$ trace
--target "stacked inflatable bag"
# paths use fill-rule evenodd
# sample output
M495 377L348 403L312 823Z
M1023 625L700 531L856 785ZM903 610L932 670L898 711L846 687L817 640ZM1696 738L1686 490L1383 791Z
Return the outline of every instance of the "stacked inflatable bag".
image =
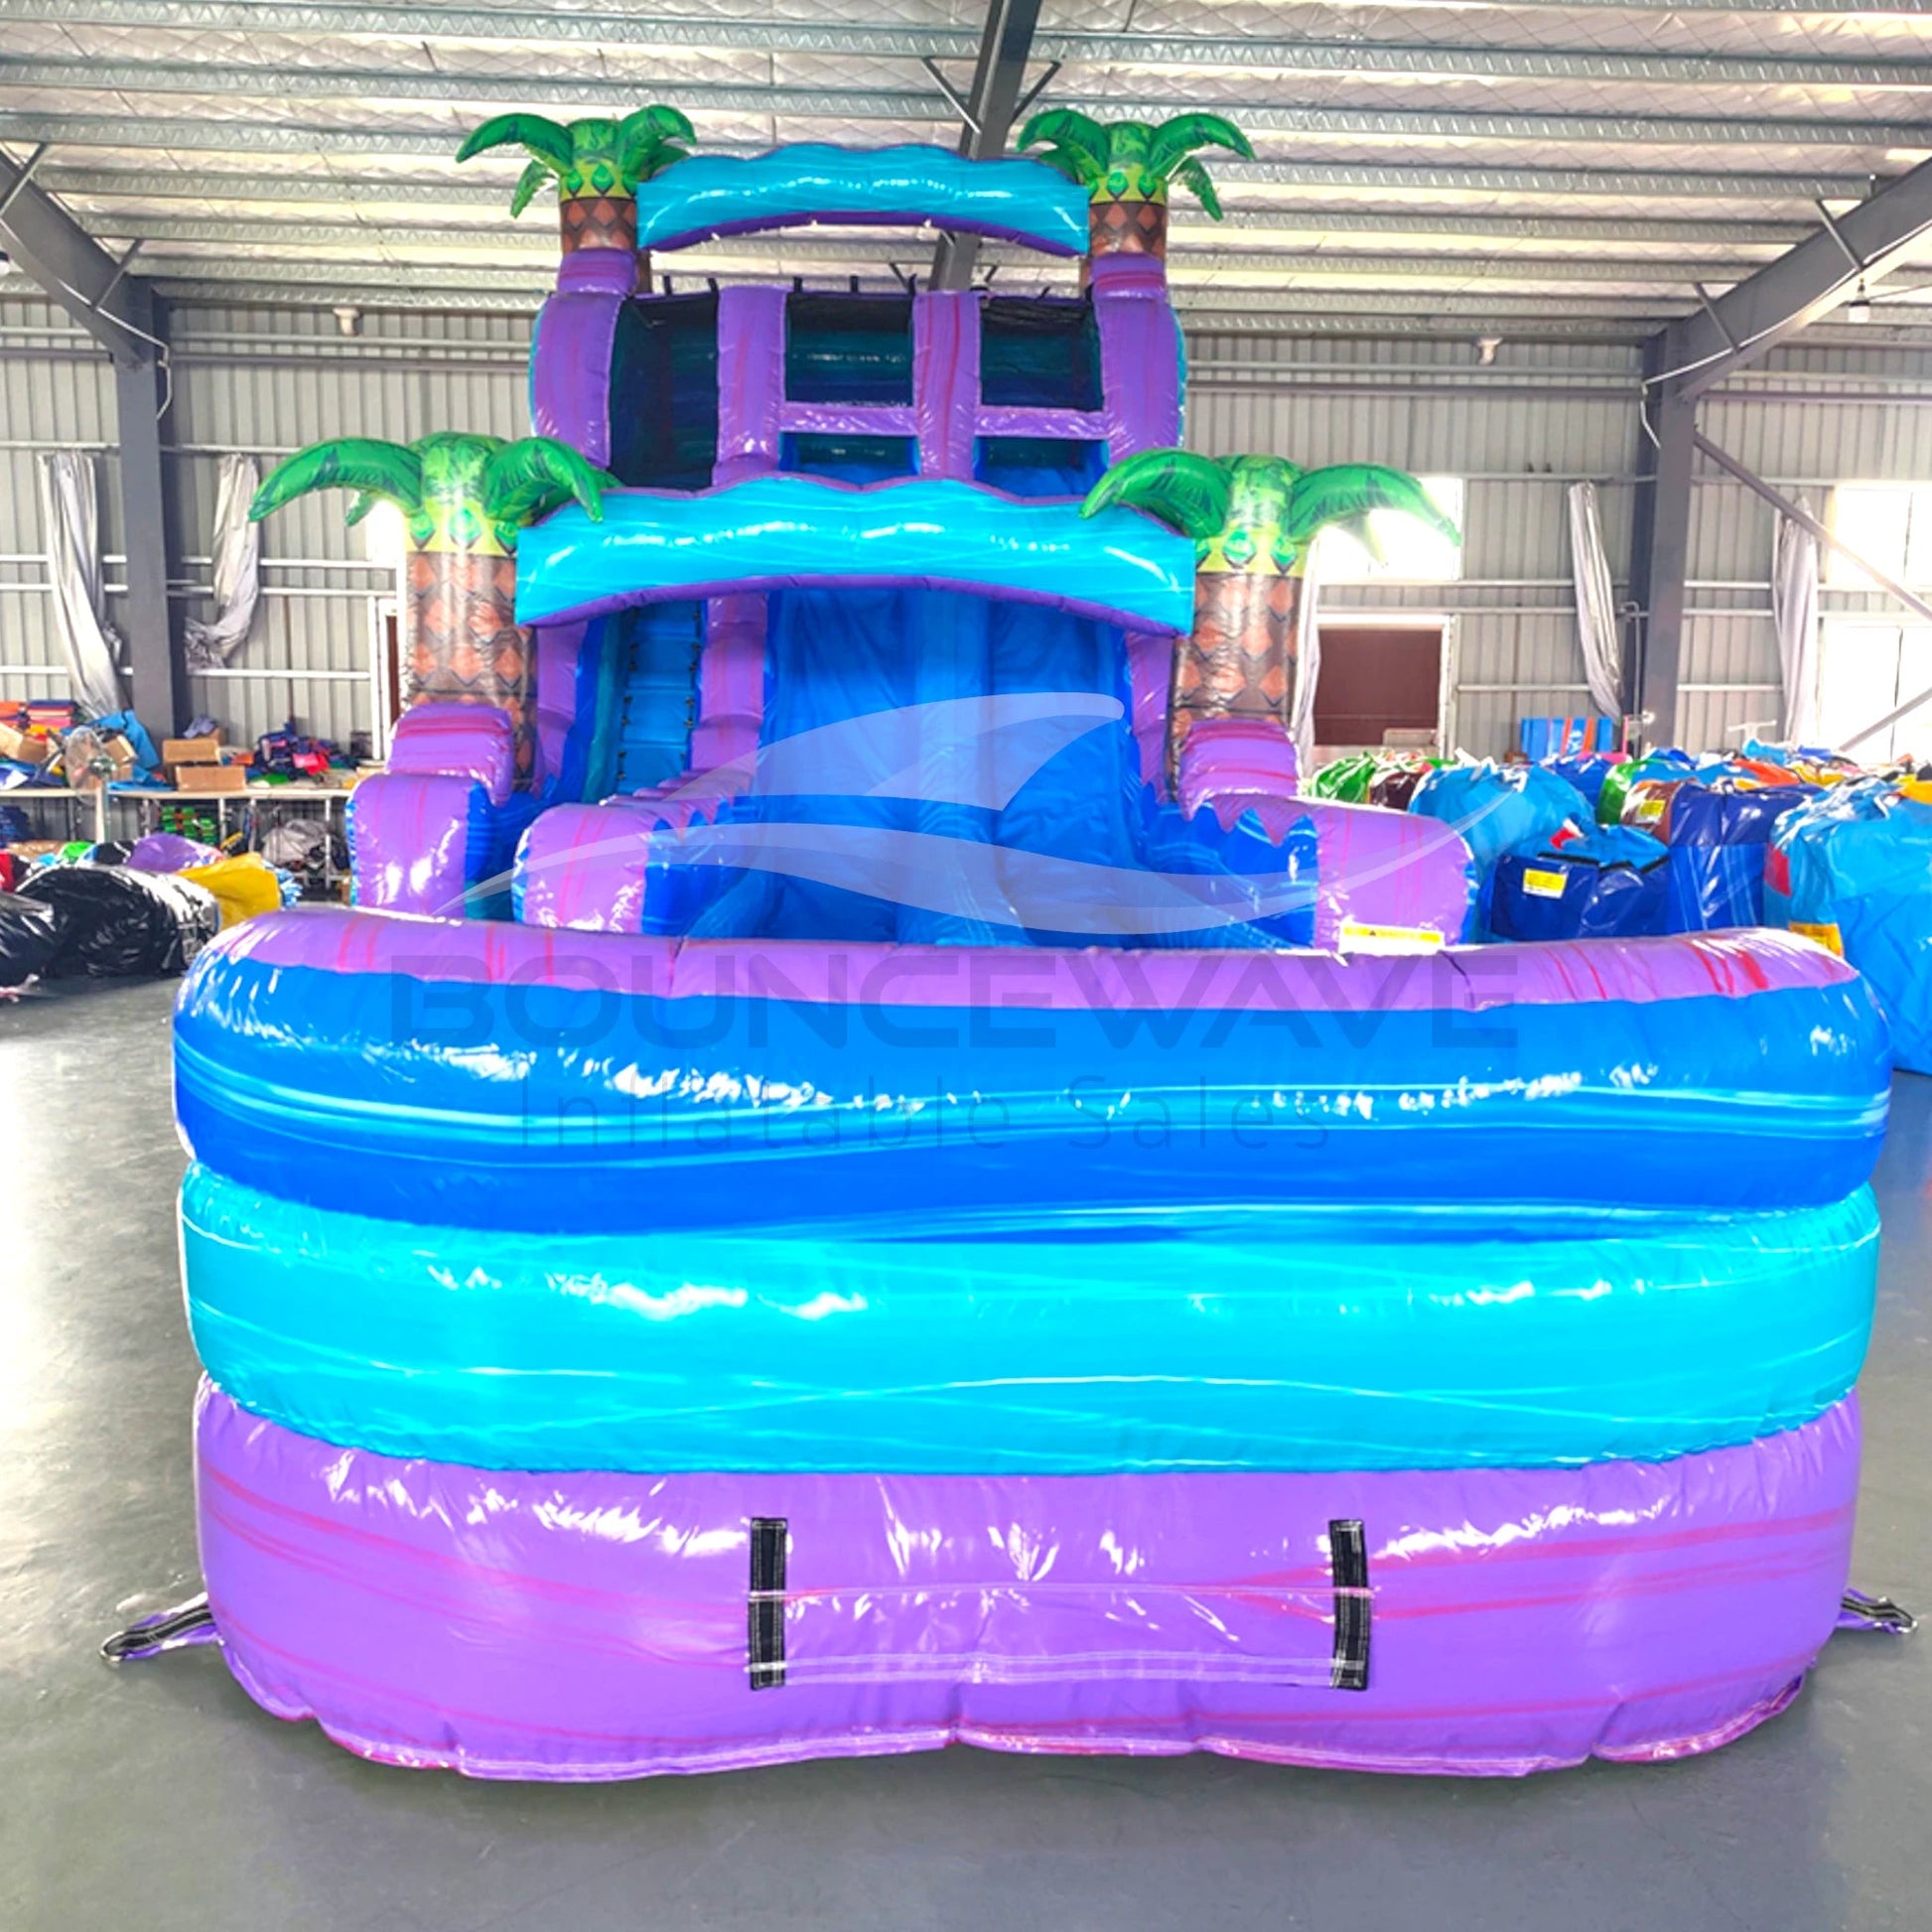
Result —
M1916 1072L1932 1072L1932 803L1920 802L1885 781L1874 779L1838 786L1781 818L1766 863L1767 917L1807 935L1849 960L1866 980L1888 1017L1894 1064Z
M1443 514L1401 472L1178 450L1179 345L1157 249L1125 247L1165 207L1112 201L1093 123L1047 113L1048 165L909 150L688 160L580 215L653 248L799 218L930 218L1092 257L1080 299L812 296L772 287L639 298L628 247L573 252L538 329L533 413L579 454L455 438L298 454L263 484L266 501L321 483L413 503L409 660L420 668L418 761L357 792L357 908L266 913L220 935L194 964L175 1021L188 1311L207 1376L196 1419L205 1605L125 1633L116 1656L215 1636L249 1696L376 1760L500 1777L598 1779L974 1743L1017 1751L1227 1754L1303 1765L1488 1774L1708 1750L1784 1707L1841 1615L1859 1468L1856 1381L1871 1318L1887 1042L1865 985L1830 952L1782 932L1464 948L1472 870L1588 824L1581 795L1535 767L1430 772L1410 814L1296 795L1292 737L1306 549L1325 525ZM467 839L523 817L510 922L448 916L502 896ZM600 745L634 745L680 675L697 723L599 787ZM453 592L494 642L487 690L447 646ZM675 335L705 393L680 419ZM610 648L627 686L586 678L583 653Z
M1308 796L1339 802L1373 805L1399 811L1407 810L1425 777L1444 762L1413 752L1394 751L1382 753L1359 753L1334 760L1314 773L1306 788Z
M1500 937L1493 922L1498 867L1511 854L1534 854L1556 838L1577 835L1591 822L1590 806L1572 783L1539 764L1484 761L1442 766L1425 774L1408 802L1409 813L1443 822L1452 828L1468 847L1479 884L1474 937Z
M1573 834L1567 829L1531 851L1508 853L1499 861L1492 895L1491 929L1497 938L1507 940L1633 937L1663 932L1668 914L1670 850L1648 834L1618 826Z
M1778 819L1816 794L1813 788L1791 784L1771 785L1720 776L1707 782L1694 778L1640 779L1630 786L1621 809L1621 824L1650 834L1670 849L1664 930L1677 933L1763 924L1765 854Z

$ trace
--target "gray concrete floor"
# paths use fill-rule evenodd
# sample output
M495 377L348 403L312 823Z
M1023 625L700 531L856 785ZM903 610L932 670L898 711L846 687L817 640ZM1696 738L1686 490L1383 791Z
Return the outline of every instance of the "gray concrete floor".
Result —
M1826 1932L1932 1926L1932 1631L1910 1640L1840 1635L1794 1710L1715 1756L1657 1768L1591 1767L1524 1782L1386 1779L1273 1769L1201 1757L1145 1761L1032 1759L966 1751L598 1787L494 1785L374 1767L252 1708L208 1649L112 1672L94 1653L107 1631L198 1588L188 1435L195 1374L177 1288L172 1198L181 1164L167 1100L169 984L137 984L39 998L0 1013L0 1141L11 1228L0 1286L0 1926L11 1932L262 1932L781 1927L787 1932L1027 1926L1068 1932L1268 1927L1548 1928L1550 1932ZM1883 1295L1864 1390L1868 1445L1856 1580L1932 1613L1931 1081L1903 1077L1879 1180L1885 1223Z

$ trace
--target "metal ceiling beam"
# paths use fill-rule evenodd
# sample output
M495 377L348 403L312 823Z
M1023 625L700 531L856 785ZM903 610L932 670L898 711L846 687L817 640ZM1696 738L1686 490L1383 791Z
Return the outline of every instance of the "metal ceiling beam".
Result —
M963 101L956 100L963 124L956 152L970 159L995 159L1005 154L1021 99L1041 0L990 0L970 87ZM935 248L930 278L933 289L958 291L971 288L979 244L976 235L942 234ZM936 66L931 74L951 94Z
M1285 207L1231 212L1219 223L1184 208L1176 209L1171 228L1172 245L1182 248L1226 247L1232 234L1251 247L1256 236L1391 235L1439 238L1483 247L1498 241L1574 242L1600 253L1612 244L1643 244L1671 250L1678 277L1724 278L1746 271L1734 262L1721 267L1723 250L1789 246L1809 232L1798 223L1619 220L1608 218L1414 213ZM359 239L390 246L487 245L555 252L555 237L544 223L323 219L309 222L230 215L178 215L126 210L108 206L97 210L92 224L103 235L161 241L286 240L290 245L339 245ZM380 207L383 195L339 196L334 199L343 207ZM1686 247L1710 250L1702 268L1683 266ZM482 204L500 209L502 197L492 188L463 206ZM128 177L118 192L130 198L145 195L143 185ZM228 200L206 186L198 199ZM275 199L275 184L265 180L262 199ZM443 199L426 194L396 207ZM300 200L326 203L331 197L316 194ZM1656 267L1643 256L1631 261Z
M1514 256L1508 254L1407 255L1285 247L1277 251L1232 253L1199 235L1203 245L1170 248L1170 279L1175 286L1262 289L1291 279L1299 284L1340 281L1376 288L1438 285L1447 292L1523 285L1556 304L1582 292L1612 292L1635 304L1683 294L1690 269L1657 261ZM128 219L113 227L159 231L165 242L218 247L218 256L151 253L145 265L151 274L202 273L262 277L325 272L352 275L378 268L435 277L510 276L534 283L552 278L555 245L523 245L517 236L480 236L423 230L211 221L176 223ZM793 272L783 264L810 265L823 273L906 263L908 245L865 236L847 240L781 233L768 236L737 236L655 258L658 271L697 278L729 264L762 265L766 273ZM1065 268L1016 249L1001 248L998 259L1024 278L1050 274L1056 282L1069 279ZM462 263L432 259L430 250L457 247L489 259ZM1746 272L1735 265L1708 271L1720 280ZM320 248L341 251L320 260L308 251Z
M829 25L793 20L642 15L607 9L564 13L432 5L369 6L279 0L9 0L9 18L46 24L95 25L175 32L483 44L739 50L912 61L974 59L977 38L968 28L884 22ZM1578 48L1459 47L1438 44L1061 30L1035 36L1039 58L1094 65L1257 72L1394 74L1421 77L1518 78L1669 85L1777 85L1921 89L1932 87L1932 64L1914 60L1670 55Z
M1240 161L1216 161L1216 181L1405 195L1444 193L1632 200L1707 200L1809 204L1819 199L1856 204L1873 191L1873 177L1859 173L1646 171L1615 168L1534 168L1452 164ZM58 149L172 150L186 153L374 155L452 159L451 130L445 125L420 128L339 128L268 122L223 123L193 115L180 118L7 111L0 106L0 140L53 143ZM463 181L451 165L448 179L460 192L483 193L494 172L508 188L515 167L482 157ZM201 171L147 176L150 193L197 194ZM48 182L58 193L96 170L49 167ZM436 198L440 188L417 181L402 191L411 198ZM755 147L707 142L709 153L756 152ZM302 176L286 177L290 198L307 198Z
M290 303L358 301L385 291L413 292L426 298L428 306L461 310L476 296L514 295L517 307L534 307L552 288L551 274L490 265L363 264L223 258L182 258L156 264L156 286L173 299ZM1660 307L1671 307L1656 296L1594 289L1553 301L1524 289L1445 290L1238 290L1180 283L1175 296L1182 308L1238 303L1241 309L1294 308L1354 315L1372 328L1382 315L1452 315L1476 324L1492 321L1528 322L1591 312L1628 318L1633 328L1654 324ZM770 267L751 259L736 268L723 261L693 266L687 276L671 268L674 281L696 283L713 274L721 281L771 279ZM1015 292L1026 293L1038 286L1071 289L1071 274L1060 268ZM866 278L875 289L898 286L888 272ZM834 262L823 270L827 286L845 281Z
M1932 231L1932 162L1925 163L1835 219L1830 214L1812 235L1717 298L1700 289L1700 306L1669 325L1646 347L1647 424L1652 434L1642 450L1645 474L1634 527L1631 578L1646 616L1639 706L1648 716L1647 743L1676 742L1679 680L1687 606L1688 544L1693 454L1703 444L1696 427L1699 397L1841 304L1856 287L1880 279ZM1757 486L1747 471L1739 479Z
M126 278L125 265L107 252L31 177L30 164L16 163L0 155L0 249L122 364L137 365L152 360L157 351L148 338L155 333L145 313L140 284Z
M1926 162L1835 220L1830 217L1810 237L1669 330L1662 350L1662 378L1680 386L1693 399L1731 370L1748 364L1846 300L1859 287L1876 283L1932 232L1932 162Z
M364 6L347 0L11 0L11 17L47 23L319 34L340 37L515 41L623 45L691 44L690 36L702 32L708 45L818 51L815 42L790 38L799 35L873 36L886 45L906 38L957 41L962 59L973 53L972 31L879 21L842 28L811 28L792 21L765 19L733 23L590 9L582 13L514 15L475 6L426 4ZM1512 11L1613 11L1634 15L1698 13L1742 14L1792 12L1790 0L1511 0ZM1805 0L1804 14L1909 20L1932 17L1932 0ZM1060 58L1061 45L1117 41L1119 36L1058 32L1039 37L1038 50ZM1412 9L1466 11L1467 0L1410 0Z
M652 94L672 96L689 112L922 124L950 119L954 110L940 93L690 82L673 73L628 79L450 73L446 71L222 67L217 75L202 64L0 56L0 87L60 89L79 93L218 94L236 98L378 100L472 105L592 107L633 103ZM1413 108L1286 106L1270 102L1225 101L1216 108L1255 135L1703 146L1843 147L1925 150L1932 139L1924 122L1877 120L1478 112ZM1106 97L1070 93L1062 103L1105 118L1156 118L1187 108L1187 97L1133 94Z

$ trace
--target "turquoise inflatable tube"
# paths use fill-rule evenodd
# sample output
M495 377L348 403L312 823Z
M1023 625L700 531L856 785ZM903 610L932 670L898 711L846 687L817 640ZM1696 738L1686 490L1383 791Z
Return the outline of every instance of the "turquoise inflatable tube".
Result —
M493 1468L961 1473L1377 1469L1577 1464L1607 1458L1654 1459L1734 1445L1812 1420L1848 1392L1862 1364L1872 1315L1879 1230L1868 1189L1828 1207L1702 1217L1549 1209L1331 1210L1288 1207L1188 1218L1173 1211L1004 1227L938 1222L929 1240L870 1239L834 1228L765 1237L711 1233L549 1233L416 1226L293 1204L194 1167L182 1194L187 1293L195 1342L215 1383L252 1412L321 1440Z

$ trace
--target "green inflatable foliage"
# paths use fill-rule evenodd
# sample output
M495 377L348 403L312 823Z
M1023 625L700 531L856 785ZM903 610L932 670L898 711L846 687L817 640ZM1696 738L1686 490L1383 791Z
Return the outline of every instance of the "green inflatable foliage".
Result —
M442 432L405 446L375 439L345 438L316 443L286 459L263 482L250 506L250 520L259 521L294 498L317 489L339 487L356 491L345 520L358 523L378 500L391 502L403 513L412 547L424 551L461 551L482 547L513 552L520 530L566 502L576 499L594 520L603 519L602 492L617 482L565 444L549 438L504 439L459 432Z
M487 120L466 139L456 156L460 163L502 145L522 146L532 157L513 193L510 213L519 216L546 180L556 179L562 200L593 196L633 198L637 187L688 156L686 144L696 142L691 121L676 108L651 104L617 120L590 118L562 124L532 113L509 113Z
M1314 537L1325 527L1338 524L1368 536L1368 519L1376 510L1393 509L1415 517L1459 543L1459 533L1413 477L1383 466L1350 464L1305 472L1281 458L1258 456L1211 458L1178 449L1144 452L1110 468L1085 499L1083 515L1118 504L1145 511L1196 542L1196 570L1301 575Z
M1035 158L1087 189L1094 200L1167 202L1171 185L1177 184L1192 193L1212 219L1223 215L1211 179L1191 150L1216 146L1252 160L1254 151L1246 136L1228 120L1211 113L1188 113L1157 125L1134 120L1104 124L1072 109L1052 109L1033 116L1022 129L1016 149L1021 152L1040 142L1048 144Z

